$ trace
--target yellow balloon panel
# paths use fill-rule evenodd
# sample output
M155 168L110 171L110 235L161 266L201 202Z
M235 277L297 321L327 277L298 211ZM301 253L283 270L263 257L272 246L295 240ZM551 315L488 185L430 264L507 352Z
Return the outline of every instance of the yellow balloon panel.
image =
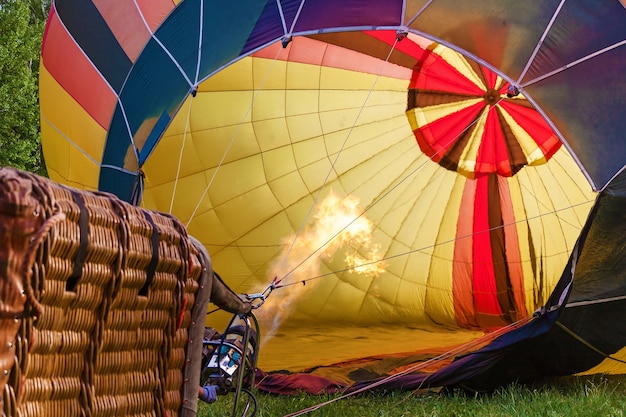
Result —
M319 91L316 89L311 90L301 89L290 89L285 91L285 116L289 117L293 116L315 114L319 111Z
M228 230L225 224L223 224L216 211L207 208L194 216L193 221L188 226L188 231L205 245L212 255L216 254L217 252L230 245L236 246L237 236L233 236Z
M216 213L231 235L236 236L244 236L252 230L259 224L273 217L281 208L268 187L264 186L252 190L243 197L236 198L225 202L215 207Z
M285 146L265 151L262 155L263 159L263 164L265 168L265 174L268 182L274 182L297 172L297 165L295 157L290 146ZM301 193L293 193L299 195Z
M189 132L164 137L160 140L159 145L144 165L143 169L146 174L146 181L152 186L158 186L172 182L179 178L189 177L205 171L206 167L202 160L203 153L196 147L197 141L193 139L196 133Z
M270 120L278 118L283 118L286 112L286 94L284 90L265 90L263 91L257 91L254 98L254 102L251 110L253 120Z
M274 119L254 121L252 127L256 135L257 143L260 149L265 152L266 151L277 149L281 149L289 145L289 132L285 118L276 118Z
M98 188L99 164L104 147L106 131L66 92L62 88L43 66L40 69L40 93L50 98L41 103L41 122L43 150L47 168L51 179L82 189L94 190ZM70 138L89 138L77 144Z
M228 66L228 68L214 74L202 82L198 86L198 93L205 92L215 92L220 91L224 92L241 91L250 91L254 89L253 81L250 75L252 70L253 59L249 58L243 58Z
M335 326L308 324L305 330L301 328L285 328L264 340L261 354L259 358L259 368L265 370L285 370L294 372L313 367L317 368L314 374L349 383L353 382L331 367L326 368L322 366L340 363L356 358L364 358L400 352L423 351L442 352L449 347L476 339L482 334L476 331L454 332L443 329L433 333L432 329L420 329L409 323L402 327L392 326L369 326L365 327L344 325ZM298 343L290 342L294 337L298 338Z
M304 141L313 138L321 137L323 133L318 113L312 114L304 114L296 116L291 116L286 118L287 127L289 132L289 136L292 143Z
M322 67L316 65L294 62L289 62L286 69L286 91L297 91L308 92L317 95L320 88L320 80L322 71ZM289 102L288 110L292 106L307 106L307 102ZM318 101L313 101L308 104L315 105Z
M324 141L323 137L317 137L305 141L301 141L293 145L292 148L297 165L303 170L312 165L320 163L328 160L328 155L324 145ZM319 175L314 175L314 177L319 177Z
M601 363L584 372L580 373L576 375L587 375L602 374L617 375L626 373L626 348L622 348L617 352L604 359Z
M253 98L253 91L241 91L237 90L233 91L198 92L195 98L191 98L191 113L190 117L191 129L196 132L200 132L216 128L223 128L228 126L232 126L236 127L251 120L252 111L250 106ZM175 116L183 121L187 116L187 106L183 106L181 111ZM186 124L182 124L179 126L186 126Z

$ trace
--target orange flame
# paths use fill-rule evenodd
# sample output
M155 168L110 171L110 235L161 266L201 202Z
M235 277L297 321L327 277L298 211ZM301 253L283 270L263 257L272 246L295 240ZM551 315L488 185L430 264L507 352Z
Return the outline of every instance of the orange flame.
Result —
M312 221L298 234L294 234L284 239L282 253L269 271L280 278L285 276L285 284L301 281L307 285L291 285L273 293L272 298L257 315L260 321L267 325L271 321L270 330L264 334L270 338L294 309L295 303L305 289L310 290L317 280L306 281L319 276L321 261L332 259L340 249L345 251L344 261L348 272L376 277L385 271L379 248L372 240L372 223L363 214L358 199L352 196L341 198L332 193L320 202L312 217Z

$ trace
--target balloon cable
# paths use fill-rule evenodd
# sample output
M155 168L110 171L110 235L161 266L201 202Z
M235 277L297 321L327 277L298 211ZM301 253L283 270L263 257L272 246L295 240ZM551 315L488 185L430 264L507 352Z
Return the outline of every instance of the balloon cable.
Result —
M252 111L253 105L258 95L262 90L282 50L279 48L271 64L266 71L263 78L260 83L258 88L254 88L254 93L249 106L237 125L236 129L232 136L228 145L222 154L221 158L205 188L189 218L185 226L187 229L195 216L210 187L211 187L216 176L219 170L223 164L228 154L240 132L243 125L248 116Z
M361 267L377 264L381 262L409 255L413 253L425 251L443 245L453 243L457 241L473 237L480 234L487 233L521 223L551 215L580 206L593 203L595 200L589 200L555 210L512 222L469 234L445 241L404 252L388 256L375 260L339 270L335 270L312 277L278 285L273 285L276 289L304 283L343 272L349 272ZM305 260L292 269L292 273L307 260ZM332 241L333 237L328 242Z
M423 168L429 162L426 160L417 166L371 204L311 253L279 279L275 277L273 283L277 285L281 283L283 279L289 276L310 259L317 253L326 247L338 236L360 218L395 190L402 184ZM346 144L348 138L346 138L330 169L326 178L316 196L316 197L303 221L301 226L293 240L289 249L285 255L280 267L284 266L295 245L296 241L303 231L306 221L310 216L320 196L322 190L325 186L341 152ZM480 118L480 113L474 119L467 127L453 137L434 154L433 157L445 149L478 122ZM392 49L387 57L387 63L397 43L397 38ZM502 97L492 106L490 106L489 111L497 105L503 99ZM351 133L358 118L358 115L350 131ZM371 92L376 84L376 80L370 91ZM381 67L379 74L383 71ZM364 101L361 111L365 105ZM303 282L301 279L296 282ZM347 268L350 270L355 268Z
M293 251L297 241L302 234L308 220L312 214L320 199L322 193L328 182L337 162L343 151L359 119L362 114L369 99L380 78L382 73L398 43L398 37L396 37L390 49L384 62L382 62L373 82L352 124L348 130L347 134L332 163L321 186L320 186L308 211L303 219L299 228L293 239L278 268L279 270L285 266L289 257ZM327 245L338 235L360 217L364 214L362 213L317 249L304 259L304 260L282 277L280 279L276 276L272 284L277 285L286 277Z
M343 272L351 271L360 267L376 264L383 261L396 258L429 249L438 246L474 236L482 233L486 233L515 224L573 208L579 205L588 204L589 201L572 205L566 208L553 210L552 211L504 225L496 226L487 230L475 232L469 235L457 237L445 242L440 242L429 246L382 258L378 260L304 279L300 279L287 283L283 283L284 279L293 274L296 270L329 244L339 235L401 185L424 167L429 161L425 161L408 173L394 185L347 224L280 278L276 275L271 282L261 293L249 295L257 301L256 308L260 307L271 293L275 289L298 284ZM302 234L305 226L320 198L322 192L329 180L334 168L346 145L376 85L398 42L398 38L396 38L385 60L382 64L370 89L361 106L357 115L332 163L330 168L296 234L282 260L278 270L285 265L294 248L297 241ZM251 103L239 124L217 168L222 165L227 153L238 135L239 129L250 112L255 99L261 88L256 89ZM218 170L216 170L213 175L193 212L187 225L187 227L193 218L212 183ZM448 145L456 140L475 125L481 119L479 114L471 123L454 137L450 139ZM493 110L504 97L500 97L498 101L489 107L487 111ZM261 84L265 83L271 70L270 66ZM443 146L434 154L436 155L444 150L447 146ZM278 58L280 49L274 58L274 63Z
M425 161L408 173L394 185L347 224L338 231L301 261L288 271L279 279L275 277L271 284L275 288L279 288L302 283L341 272L351 271L359 267L373 265L383 261L418 252L438 246L454 242L480 234L489 232L520 223L550 215L579 206L593 202L594 201L585 201L580 203L572 204L564 208L551 210L545 213L519 220L508 224L496 226L486 230L474 232L465 236L460 236L447 241L416 249L376 260L340 270L334 271L306 279L299 279L289 283L281 284L282 281L293 273L310 259L317 253L322 250L350 226L390 194L398 187L423 168L429 161ZM435 155L442 151L464 134L481 119L479 113L470 124L437 151ZM295 244L295 241L302 232L304 225L319 197L321 191L329 177L328 175L325 181L317 195L315 201L306 217L282 263L284 265ZM489 107L488 111L492 111L505 97L500 97L498 101Z
M616 357L601 350L581 336L576 333L572 330L559 321L557 320L555 324L571 337L603 357L607 359L621 363L626 363L626 361Z
M303 415L321 408L322 407L357 394L366 392L406 375L420 371L430 366L449 359L474 350L480 346L485 345L500 336L524 325L534 320L538 316L530 316L488 333L481 337L456 347L442 354L423 362L418 363L399 372L375 381L360 388L349 392L329 400L296 412L285 415L284 417L293 417ZM413 392L420 390L428 381L429 375L427 375Z
M537 43L533 52L529 58L525 67L519 76L516 82L518 86L524 77L529 69L536 56L544 42L552 26L565 2L565 0L561 0L561 2L556 9L551 18L548 24L547 24L541 37Z
M204 2L200 2L200 14L202 17L199 22L199 26L198 47L196 63L196 71L193 84L191 86L191 94L189 97L189 102L185 125L181 147L180 149L176 175L171 196L169 211L170 215L173 210L173 206L176 195L177 187L180 178L180 174L182 163L184 150L188 131L191 129L190 124L191 112L193 99L197 92L198 79L200 71L200 64L202 60L202 44L204 29Z
M172 214L174 201L176 196L177 187L180 177L181 165L182 167L183 154L187 137L187 132L190 127L190 118L192 106L193 99L189 99L188 108L182 142L180 149L179 154L177 169L170 201L169 213Z

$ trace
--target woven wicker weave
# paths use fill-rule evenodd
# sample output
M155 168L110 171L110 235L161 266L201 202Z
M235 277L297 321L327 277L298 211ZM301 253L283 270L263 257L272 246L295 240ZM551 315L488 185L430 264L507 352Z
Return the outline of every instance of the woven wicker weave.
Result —
M108 194L75 190L34 175L3 167L0 171L0 230L13 230L13 238L6 238L0 250L0 263L8 265L0 272L0 298L15 300L12 304L4 303L0 312L0 385L3 393L3 410L5 415L28 416L176 416L180 412L191 310L200 287L197 283L203 269L194 246L190 244L184 227L171 216L131 206Z

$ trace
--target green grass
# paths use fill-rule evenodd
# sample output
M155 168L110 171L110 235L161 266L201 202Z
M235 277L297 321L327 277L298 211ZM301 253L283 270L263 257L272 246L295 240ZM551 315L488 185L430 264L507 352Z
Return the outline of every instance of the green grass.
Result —
M622 416L626 414L626 376L605 376L598 375L590 377L576 377L556 379L532 386L511 385L489 395L470 395L459 392L449 394L429 393L393 392L385 394L363 394L342 399L303 415L318 417L411 417L415 416L444 417L481 417L567 416L602 417ZM309 395L279 396L256 393L258 404L257 417L278 417L293 413L335 398L338 396L326 395L315 396ZM198 417L228 416L232 414L232 394L220 398L213 404L200 403Z

